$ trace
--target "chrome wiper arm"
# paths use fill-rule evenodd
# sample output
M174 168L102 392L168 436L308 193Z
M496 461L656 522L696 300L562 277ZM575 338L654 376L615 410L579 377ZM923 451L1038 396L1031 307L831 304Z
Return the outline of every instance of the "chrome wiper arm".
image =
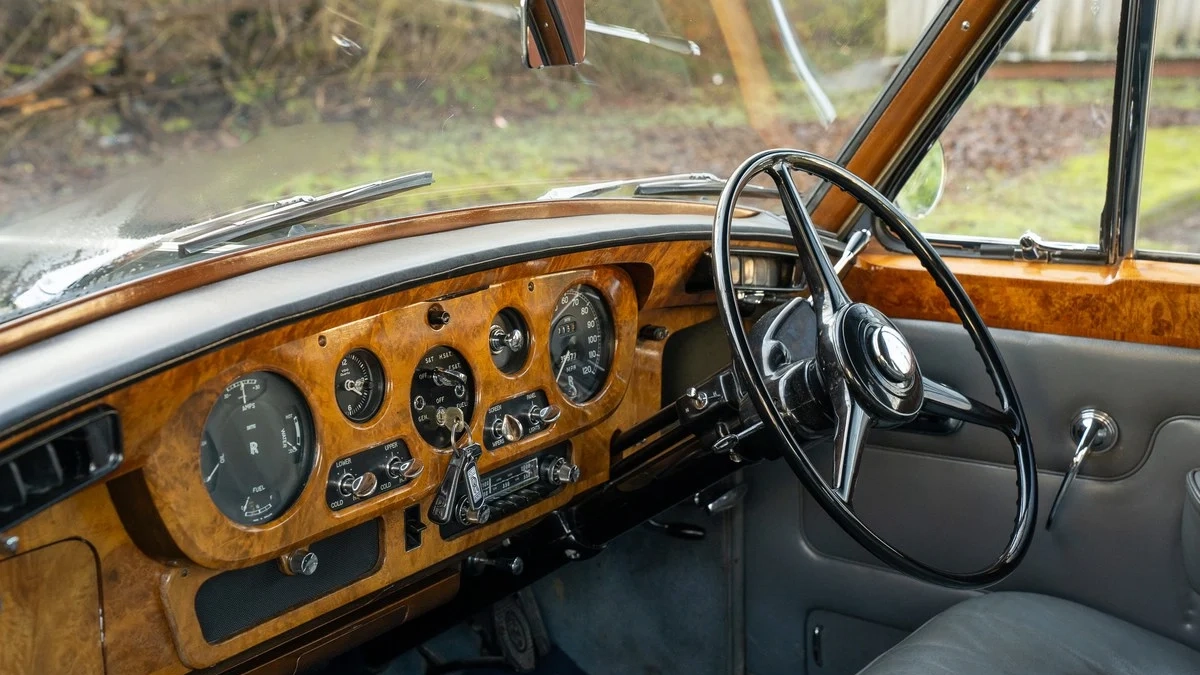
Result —
M304 222L320 217L343 211L374 201L432 184L434 175L429 170L358 185L317 196L299 195L251 207L205 221L186 230L195 232L172 241L181 255L191 255L224 243L274 229Z
M655 181L639 184L634 191L635 196L685 196L690 195L719 196L723 191L727 181L711 176L703 180ZM778 198L778 191L774 188L750 184L743 189L742 196Z
M634 186L634 196L719 195L726 185L726 181L710 173L688 173L626 179L555 188L538 197L538 200L555 200L576 199L592 197L625 187ZM747 196L774 197L779 193L774 189L750 184L744 191Z

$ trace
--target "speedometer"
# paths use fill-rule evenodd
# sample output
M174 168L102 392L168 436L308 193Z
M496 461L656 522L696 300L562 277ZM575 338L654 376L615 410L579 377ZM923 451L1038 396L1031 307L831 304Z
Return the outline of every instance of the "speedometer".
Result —
M200 446L201 477L214 503L220 511L236 523L247 525L261 524L278 518L298 497L311 471L314 460L313 424L309 409L299 391L286 379L273 373L260 371L247 374L225 388L208 416Z
M581 403L592 399L604 385L612 361L614 332L608 307L600 293L594 287L578 285L568 289L558 300L550 329L549 348L551 363L556 383L565 396L574 402Z

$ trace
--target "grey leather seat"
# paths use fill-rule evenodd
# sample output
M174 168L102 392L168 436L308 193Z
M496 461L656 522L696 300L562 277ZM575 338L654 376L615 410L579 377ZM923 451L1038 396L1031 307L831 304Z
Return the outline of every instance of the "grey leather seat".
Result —
M1101 612L1064 600L1036 594L1003 592L989 594L963 602L943 612L866 667L859 675L1177 675L1200 673L1200 652Z

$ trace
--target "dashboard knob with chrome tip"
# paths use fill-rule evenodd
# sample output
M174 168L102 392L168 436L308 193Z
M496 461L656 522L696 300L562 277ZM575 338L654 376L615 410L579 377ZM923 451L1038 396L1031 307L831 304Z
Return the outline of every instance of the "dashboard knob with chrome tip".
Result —
M420 459L415 458L405 459L399 456L395 456L390 459L386 465L385 470L388 476L393 479L397 479L402 478L406 480L411 480L419 476L423 472L424 466Z
M501 420L500 429L505 440L510 443L521 440L525 434L525 429L518 418L509 414L505 414Z
M525 344L525 339L524 334L518 327L506 332L501 326L493 326L489 333L489 345L490 351L494 354L499 354L506 347L513 352L520 352L523 348Z
M366 471L360 476L354 479L351 483L351 489L354 496L360 499L364 499L373 495L378 487L378 480L373 471Z
M316 554L305 548L301 548L294 551L281 557L280 562L281 571L290 576L310 576L314 574L318 566L318 559Z
M479 525L485 524L490 521L491 515L491 507L485 504L478 509L472 509L465 500L460 506L458 514L459 523L464 526Z
M501 571L507 572L514 576L518 576L522 574L524 570L524 561L520 556L492 558L482 553L473 554L467 558L468 565L480 571L486 567L491 567Z
M560 485L578 482L580 475L580 468L576 465L572 464L563 458L557 458L555 461L545 467L544 474L549 483L553 485Z
M541 424L548 425L553 423L559 419L561 412L559 407L551 404L543 407L535 405L529 410L528 417L531 424Z

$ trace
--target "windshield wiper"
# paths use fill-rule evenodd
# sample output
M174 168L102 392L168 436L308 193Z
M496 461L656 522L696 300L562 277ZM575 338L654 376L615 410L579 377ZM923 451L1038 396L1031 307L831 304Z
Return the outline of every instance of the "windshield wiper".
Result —
M358 185L317 196L299 195L243 209L201 222L186 229L190 233L169 242L177 247L180 255L192 255L221 244L282 227L298 224L434 183L432 171L424 171Z
M555 188L538 197L539 200L558 200L588 198L627 187L634 186L634 196L661 196L720 195L727 181L709 173L689 173L618 180ZM757 197L777 197L778 193L775 189L756 185L747 185L742 195Z

